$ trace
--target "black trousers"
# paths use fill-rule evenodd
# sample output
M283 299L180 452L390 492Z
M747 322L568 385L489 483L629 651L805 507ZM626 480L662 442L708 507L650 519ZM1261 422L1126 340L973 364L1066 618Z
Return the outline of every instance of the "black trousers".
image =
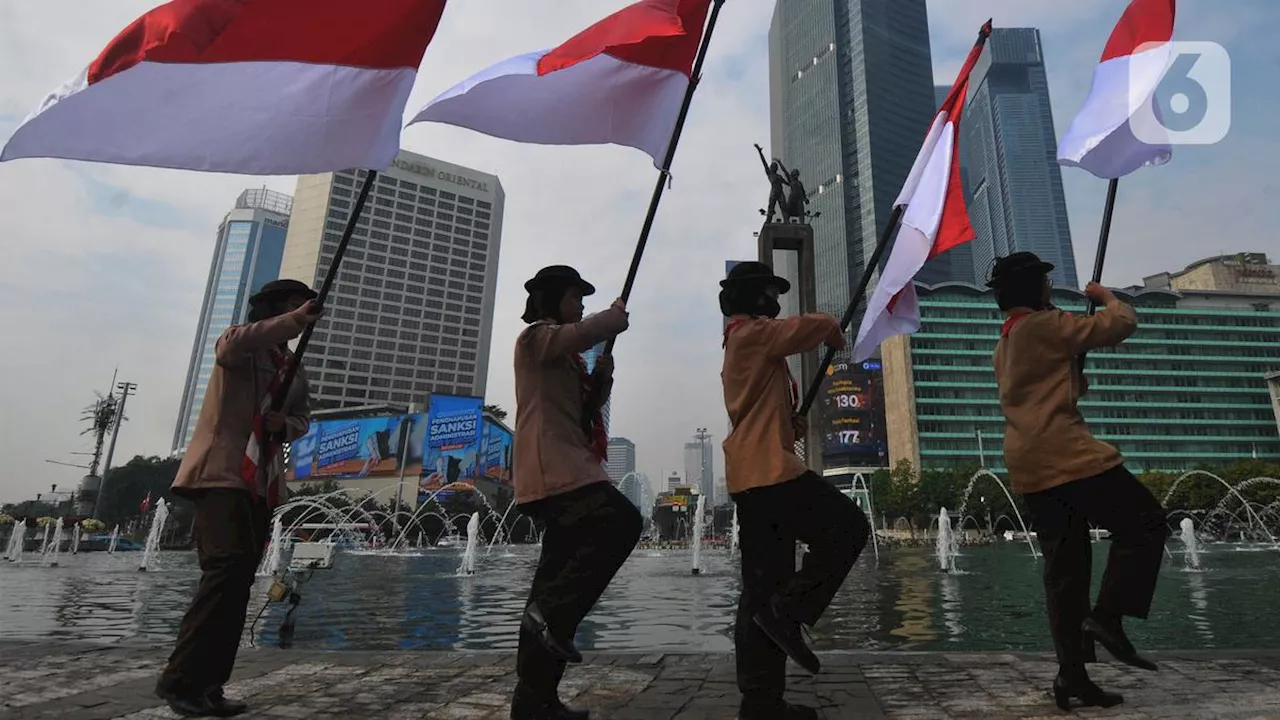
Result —
M1044 582L1050 628L1060 666L1066 671L1079 671L1089 659L1080 625L1090 613L1090 592L1092 568L1090 522L1110 531L1111 547L1095 609L1100 613L1146 619L1154 594L1168 532L1165 511L1149 490L1121 465L1101 474L1023 496L1033 517L1044 560Z
M230 679L244 626L251 587L267 541L270 512L265 502L246 491L226 489L212 489L201 492L194 500L196 545L202 576L190 606L180 625L177 642L156 689L162 692L189 695L221 687Z
M529 602L536 602L550 628L558 638L571 641L580 623L590 611L638 542L643 526L641 515L635 506L610 483L600 482L567 493L519 506L519 511L545 524L540 560L533 579ZM521 626L516 666L519 682L540 699L553 700L567 664L546 651L541 642Z
M776 595L779 610L793 619L812 627L831 602L867 542L871 528L862 510L841 492L811 471L795 479L778 485L756 488L733 494L739 517L739 543L742 567L742 590L736 616L735 637L737 680L745 704L770 704L780 702L785 690L786 656L755 624L752 616ZM798 572L795 567L796 540L804 541L809 549Z

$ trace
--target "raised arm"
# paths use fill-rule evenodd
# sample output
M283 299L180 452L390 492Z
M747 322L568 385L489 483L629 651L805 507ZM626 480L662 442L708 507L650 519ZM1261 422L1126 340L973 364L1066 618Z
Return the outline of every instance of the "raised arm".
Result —
M573 354L581 353L600 343L608 340L625 331L629 326L629 319L623 303L619 299L607 310L585 318L581 322L562 325L533 325L522 337L530 357L539 362L546 362Z
M782 358L799 353L813 350L823 343L839 349L844 347L845 341L837 320L830 315L815 313L770 322L766 334L766 350L771 357Z
M769 172L769 164L767 161L762 148L759 144L755 144L755 148L757 149L762 165L767 173Z
M1091 283L1085 290L1090 299L1104 306L1105 312L1090 316L1075 316L1060 312L1055 319L1055 332L1064 343L1069 353L1075 355L1097 348L1118 345L1134 333L1137 327L1136 315L1132 307L1121 301L1109 290L1099 285Z
M260 321L243 325L230 326L217 340L215 353L217 362L224 366L237 364L246 360L256 351L279 346L300 335L306 326L297 310Z

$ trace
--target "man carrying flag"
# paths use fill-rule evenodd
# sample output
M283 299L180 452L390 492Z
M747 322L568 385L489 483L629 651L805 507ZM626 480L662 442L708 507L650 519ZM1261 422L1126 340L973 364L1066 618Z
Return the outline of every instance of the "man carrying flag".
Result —
M181 623L175 647L155 691L183 716L226 716L244 713L246 705L225 699L222 687L230 677L244 626L250 590L267 541L271 510L284 499L282 444L306 435L310 417L307 382L300 372L288 390L281 413L270 411L270 401L290 363L295 360L285 345L322 316L313 291L297 280L271 281L250 299L249 324L229 327L216 342L216 360L200 416L173 485L174 492L195 502L194 530L202 576L190 606Z

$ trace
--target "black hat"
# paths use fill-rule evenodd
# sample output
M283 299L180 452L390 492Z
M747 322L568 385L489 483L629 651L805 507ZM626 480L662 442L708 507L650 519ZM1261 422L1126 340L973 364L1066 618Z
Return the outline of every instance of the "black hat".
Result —
M755 283L761 285L772 285L777 287L781 295L790 291L790 283L785 279L776 275L769 266L763 263L754 261L745 261L737 264L730 270L726 279L720 282L721 287L725 288L746 283Z
M1000 258L995 261L987 287L995 288L1013 276L1040 275L1046 275L1054 269L1055 265L1043 261L1034 253L1022 251Z
M583 280L578 271L572 267L561 265L556 265L543 268L531 279L525 283L525 289L531 293L539 290L570 286L577 287L584 297L594 294L597 290L593 285Z
M279 279L267 283L254 295L250 297L249 302L252 305L260 303L266 300L297 295L302 295L309 300L317 298L318 294L305 284L299 281L291 279Z

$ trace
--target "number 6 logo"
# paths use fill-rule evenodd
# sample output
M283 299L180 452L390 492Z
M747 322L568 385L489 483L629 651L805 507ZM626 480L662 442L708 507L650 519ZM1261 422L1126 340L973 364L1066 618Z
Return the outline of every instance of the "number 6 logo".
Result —
M1167 54L1157 88L1152 97L1130 97L1131 120L1130 125L1135 139L1150 145L1206 145L1218 143L1225 138L1231 126L1232 81L1230 56L1218 43L1198 41L1173 41L1168 43L1148 44L1139 47L1131 58L1129 83L1132 88L1151 87L1147 79L1154 68L1148 63L1155 56Z

